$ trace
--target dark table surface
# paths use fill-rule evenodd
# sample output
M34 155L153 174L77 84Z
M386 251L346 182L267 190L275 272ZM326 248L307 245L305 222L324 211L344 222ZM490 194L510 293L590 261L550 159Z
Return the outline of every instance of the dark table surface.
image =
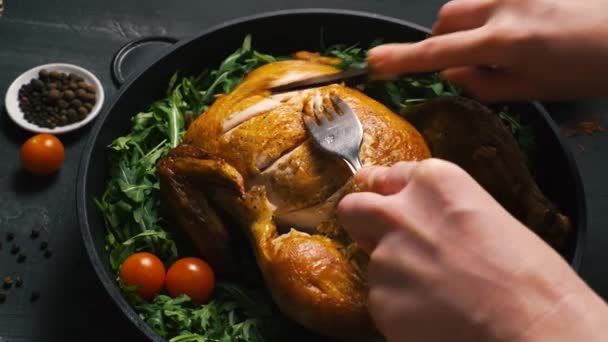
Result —
M0 240L3 246L0 252L0 277L18 273L24 278L24 286L10 291L7 301L0 305L0 342L35 341L137 341L142 339L109 299L93 272L82 244L75 209L75 180L81 153L88 134L88 129L61 137L66 147L66 160L60 173L48 179L33 179L20 170L18 153L20 145L31 135L14 126L2 108L0 113ZM70 0L5 0L5 14L0 19L0 95L4 94L11 81L25 70L44 63L57 62L73 63L89 69L101 79L107 94L106 104L116 92L111 80L110 63L114 53L126 42L143 36L162 35L185 38L228 19L278 9L316 7L363 10L406 19L425 26L431 26L438 8L446 1L438 0L257 0L227 0L217 1L193 0L172 1L150 0L90 1ZM608 137L605 133L568 139L581 171L587 196L589 225L588 242L581 273L584 279L604 297L608 297L608 276L604 271L608 253L608 209ZM608 118L608 101L598 100L548 105L559 124L574 120L598 119L602 124ZM25 263L18 263L9 251L11 243L4 237L11 231L27 257ZM38 247L42 240L48 241L54 254L48 259L44 258ZM42 229L41 237L33 241L29 236L33 228ZM40 298L33 303L30 298L32 292L40 292Z

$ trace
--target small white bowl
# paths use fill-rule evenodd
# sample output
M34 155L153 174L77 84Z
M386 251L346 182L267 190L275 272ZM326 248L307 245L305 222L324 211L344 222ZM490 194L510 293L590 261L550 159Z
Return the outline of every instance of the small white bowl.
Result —
M8 114L15 123L26 130L37 133L44 133L59 134L72 131L84 126L93 120L99 113L102 107L104 100L104 91L101 82L92 73L85 69L72 64L52 63L35 67L25 72L15 79L8 89L5 98L5 104ZM86 83L93 85L96 89L96 102L90 112L83 120L67 125L58 127L51 129L38 126L25 120L24 115L19 106L18 94L21 87L29 82L33 79L38 78L38 74L41 69L45 69L49 71L56 71L69 74L73 73L83 78Z

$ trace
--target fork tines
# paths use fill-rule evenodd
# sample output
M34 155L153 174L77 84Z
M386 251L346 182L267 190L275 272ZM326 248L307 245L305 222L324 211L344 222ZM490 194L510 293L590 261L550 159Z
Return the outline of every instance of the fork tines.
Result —
M362 166L359 157L359 150L362 142L363 134L363 130L360 121L348 104L338 97L333 95L328 98L324 98L317 94L311 101L312 115L303 115L305 125L314 142L323 150L328 153L339 157L345 160L354 173Z

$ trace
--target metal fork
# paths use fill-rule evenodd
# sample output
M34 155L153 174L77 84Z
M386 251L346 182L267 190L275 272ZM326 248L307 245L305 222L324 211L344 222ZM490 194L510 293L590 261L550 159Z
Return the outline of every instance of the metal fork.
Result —
M318 146L325 151L342 159L346 162L353 174L362 167L359 154L363 138L363 131L361 123L350 107L342 100L334 95L330 97L333 107L328 106L319 101L312 106L316 121L312 116L304 115L304 121L308 131L311 135Z

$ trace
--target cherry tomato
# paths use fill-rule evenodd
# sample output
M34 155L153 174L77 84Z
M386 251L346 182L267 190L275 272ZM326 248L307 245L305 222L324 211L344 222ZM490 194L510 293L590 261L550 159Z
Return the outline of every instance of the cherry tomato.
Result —
M153 298L156 294L162 290L165 278L165 268L161 260L153 254L145 252L139 252L128 257L121 266L119 272L120 278L126 286L139 286L135 293L144 299L148 300Z
M175 262L169 269L166 276L166 288L171 297L175 297L184 294L188 295L194 304L201 304L207 302L213 291L215 284L215 276L213 271L209 265L204 261L198 258L190 257L186 257Z
M24 169L33 174L41 176L50 174L58 170L61 166L64 160L64 146L58 138L50 134L39 134L30 138L21 146L20 157Z

